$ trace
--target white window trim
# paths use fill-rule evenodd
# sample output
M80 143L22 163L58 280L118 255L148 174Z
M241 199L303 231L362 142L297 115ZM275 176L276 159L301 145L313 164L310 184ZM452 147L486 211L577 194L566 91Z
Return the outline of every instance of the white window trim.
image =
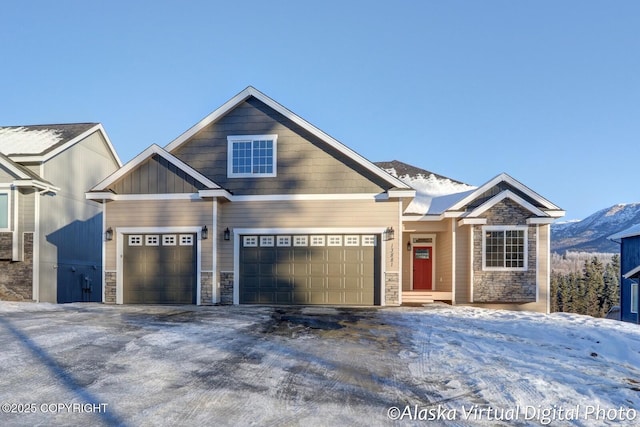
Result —
M482 271L528 271L528 226L482 226ZM524 231L524 262L523 267L486 267L486 233L490 231L511 231L514 230Z
M5 228L0 228L0 232L7 232L12 230L12 202L11 191L0 190L0 194L6 194L7 196L7 227Z
M227 149L227 176L230 178L250 178L273 177L277 176L277 134L266 134L264 135L231 135L227 136L227 140L228 144ZM260 140L269 140L273 141L273 173L233 173L233 144L240 142L253 142Z
M638 312L638 301L640 297L639 292L639 284L637 283L632 283L630 289L630 313L637 314ZM635 302L634 299L634 287L635 289Z

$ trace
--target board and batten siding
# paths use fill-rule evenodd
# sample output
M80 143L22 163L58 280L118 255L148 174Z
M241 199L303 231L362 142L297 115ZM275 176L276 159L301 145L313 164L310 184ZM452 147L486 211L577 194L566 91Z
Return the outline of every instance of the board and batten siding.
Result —
M110 227L117 233L118 227L172 227L195 226L201 227L205 225L211 226L213 222L213 200L205 200L195 199L193 200L148 200L126 201L114 201L106 203L106 228ZM213 257L212 246L212 236L207 240L201 242L201 267L202 271L211 270ZM117 240L115 236L113 240L106 242L106 271L116 271L116 262Z
M117 194L160 194L183 193L195 193L202 189L206 188L205 186L159 155L155 154L132 171L113 184L110 188Z
M260 101L251 97L214 123L208 125L171 153L234 195L285 194L379 193L391 188L390 184L365 168ZM277 134L277 176L257 178L228 178L227 173L227 137L234 135L265 135Z
M118 165L101 133L98 130L45 162L42 166L42 178L52 183L60 189L55 196L41 196L40 201L40 241L33 244L39 244L40 270L39 277L40 291L39 295L42 302L58 302L59 290L73 276L74 282L81 273L91 275L93 283L100 283L99 274L102 264L101 240L102 226L102 209L100 205L85 198L85 192L93 186L118 169ZM64 275L74 269L79 273L68 277Z
M372 200L337 200L333 201L321 200L302 201L236 202L220 204L219 208L218 229L219 234L228 227L232 231L236 228L298 228L302 229L321 228L351 228L355 229L369 227L382 228L393 227L396 232L395 240L387 242L387 269L397 271L399 267L397 257L401 226L399 222L398 201L378 202ZM219 267L221 271L233 271L233 240L229 241L219 241ZM394 242L396 256L392 266L389 251Z

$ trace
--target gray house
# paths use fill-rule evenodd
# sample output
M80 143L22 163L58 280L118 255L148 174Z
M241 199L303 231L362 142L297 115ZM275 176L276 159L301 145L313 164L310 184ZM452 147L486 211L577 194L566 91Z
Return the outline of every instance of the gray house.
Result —
M119 168L121 163L102 125L97 123L0 127L0 300L56 302L102 301L101 281L102 257L101 246L102 210L84 198L84 191Z

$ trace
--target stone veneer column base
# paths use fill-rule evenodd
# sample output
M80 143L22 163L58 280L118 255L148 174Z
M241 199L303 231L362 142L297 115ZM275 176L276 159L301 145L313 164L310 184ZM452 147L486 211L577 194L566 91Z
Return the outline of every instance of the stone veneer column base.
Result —
M384 287L385 285L385 305L394 306L400 305L400 295L399 273L386 273Z
M233 304L233 294L234 272L220 272L220 304L225 305L229 305Z
M105 282L104 287L105 285L104 293L105 297L104 304L116 304L116 272L105 272Z
M12 233L0 233L0 300L11 301L33 301L33 233L23 233L23 255L24 257L22 261L11 261L13 244Z
M213 291L213 272L201 272L201 296L200 305L212 305Z

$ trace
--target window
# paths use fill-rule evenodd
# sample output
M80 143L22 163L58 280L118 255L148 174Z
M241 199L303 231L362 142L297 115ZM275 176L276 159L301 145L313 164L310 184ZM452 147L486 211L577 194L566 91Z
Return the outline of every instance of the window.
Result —
M359 236L355 235L349 235L345 236L345 246L359 246L360 244L360 240Z
M187 235L180 235L179 238L179 245L182 246L193 246L193 235L189 234Z
M0 193L0 229L9 229L9 193Z
M260 246L263 247L273 247L274 245L274 240L275 242L274 236L261 236L260 239Z
M228 177L271 177L276 176L276 159L277 135L251 135L247 136L228 136Z
M483 269L508 270L527 270L527 244L526 227L483 227Z
M162 238L162 242L163 246L175 246L176 244L176 235L163 235Z
M256 236L243 236L243 246L246 247L257 247L258 245L258 237Z
M376 244L376 236L372 235L363 235L362 238L362 246L375 246Z
M128 239L129 246L142 246L142 235L130 235L129 234Z
M299 247L304 246L308 246L308 236L294 236L294 242L293 246Z
M311 241L310 246L325 246L325 236L311 236Z
M291 236L278 236L277 239L277 246L282 247L287 247L291 246Z
M638 309L639 295L638 291L639 287L638 283L632 283L631 288L631 303L630 312L633 313L638 313Z
M332 235L328 236L328 246L342 246L342 236L338 235Z
M158 246L159 244L159 236L157 235L146 235L145 238L145 245L148 246Z

